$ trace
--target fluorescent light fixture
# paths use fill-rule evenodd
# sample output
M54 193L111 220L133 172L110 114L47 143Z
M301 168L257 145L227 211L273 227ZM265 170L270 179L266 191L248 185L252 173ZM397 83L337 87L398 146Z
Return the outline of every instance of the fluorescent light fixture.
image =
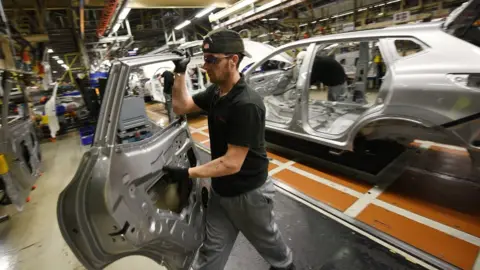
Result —
M59 56L55 56L57 55L51 57L54 59L59 59Z
M312 21L311 24L314 24L318 21Z
M359 12L367 10L367 8L361 8L357 10Z
M189 20L187 20L182 23L175 27L175 30L179 30L190 24L192 22Z
M300 27L307 26L309 24L305 23L300 25L298 26Z
M328 20L328 18L325 18L320 20L318 21L321 22Z
M381 16L385 13L379 13L378 16Z
M273 21L277 21L279 19L277 18L271 18L268 20Z
M113 33L114 33L118 31L121 25L122 24L118 23L113 27L112 32Z
M389 4L397 3L395 2L399 2L402 0L395 0L387 2L387 6Z
M264 37L268 36L268 35L266 32L265 34L259 35L258 38Z
M57 71L53 71L54 74L58 72Z
M204 9L195 15L196 18L200 18L206 15L207 14L211 13L216 7L215 3L214 5L211 5L211 6Z
M128 15L131 9L132 8L125 7L121 12L119 16L119 21L122 21L127 18Z
M338 17L341 17L346 16L352 14L353 14L353 10L352 12L348 12L338 15Z
M139 48L134 48L134 51L138 51Z
M216 13L209 16L209 18L210 22L217 21L230 15L256 2L258 0L241 0L233 5L233 6L224 9Z
M60 64L64 64L64 61L62 60L57 60L57 63Z
M54 51L52 49L48 49L48 53L53 53Z
M103 47L107 47L108 46L105 42L105 44L103 44Z
M380 7L386 5L382 3L382 4L375 5L374 7Z
M63 64L62 67L63 67L67 70L69 70L69 67L67 65Z

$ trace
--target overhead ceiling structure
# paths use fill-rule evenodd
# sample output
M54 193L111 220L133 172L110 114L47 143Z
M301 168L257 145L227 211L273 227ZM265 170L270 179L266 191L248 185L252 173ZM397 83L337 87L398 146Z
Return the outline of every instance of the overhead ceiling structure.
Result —
M309 33L305 36L320 34L320 30L326 27L330 30L343 31L343 26L351 24L355 30L386 27L393 24L414 22L428 18L434 19L444 17L454 8L466 0L445 0L441 1L433 0L263 0L241 0L233 5L210 15L208 20L213 24L213 28L225 27L239 31L247 28L249 33L252 37L262 37L267 42L275 33L281 32L281 36L287 40L302 38L302 33ZM398 21L394 17L401 13L408 13L407 19Z

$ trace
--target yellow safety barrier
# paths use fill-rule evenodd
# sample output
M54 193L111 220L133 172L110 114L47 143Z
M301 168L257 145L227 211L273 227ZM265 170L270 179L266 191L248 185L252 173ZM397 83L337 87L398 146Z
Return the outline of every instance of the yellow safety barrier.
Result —
M5 158L4 154L0 154L0 174L4 174L8 173L9 170L8 165Z

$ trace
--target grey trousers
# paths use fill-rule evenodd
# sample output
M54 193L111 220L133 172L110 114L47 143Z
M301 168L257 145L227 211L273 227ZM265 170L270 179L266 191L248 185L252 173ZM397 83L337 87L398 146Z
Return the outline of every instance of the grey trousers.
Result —
M273 197L275 189L270 177L263 186L247 193L234 197L221 197L212 190L212 195L207 210L206 238L202 246L199 251L198 257L192 268L195 270L223 270L226 264L238 234L240 231L244 235L260 254L270 265L279 268L286 267L292 263L293 259L292 251L285 243L277 225L274 220L273 205Z
M328 86L328 101L344 101L345 97L346 99L347 89L347 83L343 83L345 84L342 84L334 86Z

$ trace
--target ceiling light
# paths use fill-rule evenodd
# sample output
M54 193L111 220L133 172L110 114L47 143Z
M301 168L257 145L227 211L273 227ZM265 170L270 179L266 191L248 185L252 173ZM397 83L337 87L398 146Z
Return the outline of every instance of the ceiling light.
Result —
M64 61L62 60L57 60L57 63L60 64L64 64Z
M381 16L385 13L379 13L378 16Z
M386 5L382 3L382 4L375 5L374 7L380 7Z
M103 47L107 47L108 45L107 44L103 44Z
M117 32L121 25L122 24L118 23L113 27L112 32L113 33Z
M134 48L134 51L138 51L140 49L138 48Z
M196 18L200 18L206 15L207 14L211 13L216 7L215 3L214 5L211 6L204 9L195 15Z
M367 8L361 8L357 10L359 12L367 10Z
M119 16L119 21L121 21L127 18L128 15L131 9L132 8L130 8L127 7L123 9Z
M48 49L48 53L53 53L54 51L52 49Z
M318 21L313 21L310 23L314 24Z
M399 2L402 0L395 0L387 2L387 6L389 4L397 3L395 2Z
M321 22L328 20L328 18L325 18L320 20L318 21Z
M306 22L305 24L302 24L298 26L300 27L307 26Z
M55 56L57 55L51 57L54 59L59 59L59 56Z
M277 21L279 19L277 18L271 18L268 20L273 21Z
M54 74L58 72L57 71L53 71Z
M187 20L182 23L175 27L175 30L179 30L190 24L192 22L189 20Z
M353 14L353 10L352 12L349 12L338 15L338 17L340 17L348 15Z

